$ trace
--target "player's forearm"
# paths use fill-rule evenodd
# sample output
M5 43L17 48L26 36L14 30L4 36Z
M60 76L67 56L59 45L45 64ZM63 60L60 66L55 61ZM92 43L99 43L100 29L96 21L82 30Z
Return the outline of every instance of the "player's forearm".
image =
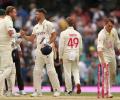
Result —
M13 34L14 34L12 30L10 30L9 29L8 34L12 39Z
M80 40L79 52L79 54L80 56L83 50L83 46L82 37Z
M8 31L8 35L12 38L17 38L18 36L17 35L19 34L15 32L17 31L13 28L12 28Z
M120 39L119 39L117 31L115 33L115 49L116 47L119 51L120 47Z
M79 48L79 54L80 56L83 50L83 48Z
M22 30L20 32L22 38L23 38L28 41L33 42L34 42L34 40L36 37L36 35L32 33L30 36L28 36L26 35L26 31Z
M62 59L63 58L64 46L64 39L62 33L60 33L61 35L60 34L59 45L59 59Z
M120 50L120 40L118 38L116 41L115 47L118 47L116 48Z
M101 63L105 63L105 60L103 55L103 51L98 51L98 56L101 62Z
M62 59L63 58L62 55L63 57L62 53L59 53L59 59Z
M62 59L63 55L63 48L59 43L59 59Z
M50 38L49 44L50 42L50 44L56 41L54 40L57 38Z
M52 32L49 43L51 43L55 42L57 35L57 33L55 31L53 34Z
M79 53L81 56L82 50L83 52L83 47L82 42L79 48Z
M28 36L24 35L22 36L25 40L33 42L34 40L35 39L31 36Z

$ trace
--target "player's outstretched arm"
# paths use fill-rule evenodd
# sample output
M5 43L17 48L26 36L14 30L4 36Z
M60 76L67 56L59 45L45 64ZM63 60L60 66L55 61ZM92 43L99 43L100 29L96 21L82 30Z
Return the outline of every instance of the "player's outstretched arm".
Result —
M59 46L59 58L61 63L62 61L64 48L64 40L63 35L64 34L60 33Z
M22 38L26 39L28 41L34 42L34 40L36 36L37 35L33 34L29 36L25 35L26 34L25 31L21 30L20 33Z
M120 53L120 39L119 39L117 31L115 29L115 46L119 51Z
M105 62L105 60L103 54L104 43L104 39L102 35L103 35L101 31L98 35L97 46L98 57L100 61L100 63L104 64Z
M80 43L79 50L79 54L80 56L83 50L83 45L82 36L80 34Z
M98 56L101 62L101 64L105 64L104 56L103 55L103 51L98 51Z

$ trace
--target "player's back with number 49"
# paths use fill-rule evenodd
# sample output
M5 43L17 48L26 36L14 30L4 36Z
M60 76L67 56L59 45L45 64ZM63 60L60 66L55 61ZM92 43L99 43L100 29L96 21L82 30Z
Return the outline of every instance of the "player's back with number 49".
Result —
M61 32L60 36L59 47L60 58L71 60L79 60L79 57L81 53L82 49L82 38L79 32L76 31L73 27L69 26L65 31Z
M79 58L80 55L82 50L82 38L79 32L76 31L73 27L73 21L71 17L69 17L65 20L67 21L69 26L65 31L61 32L60 36L59 47L59 55L60 59L59 57L60 61L64 62L63 63L63 67L65 76L65 83L67 94L69 94L70 95L72 91L72 82L71 75L73 75L74 79L75 85L77 89L76 93L80 94L81 92L80 83L79 68L78 66Z

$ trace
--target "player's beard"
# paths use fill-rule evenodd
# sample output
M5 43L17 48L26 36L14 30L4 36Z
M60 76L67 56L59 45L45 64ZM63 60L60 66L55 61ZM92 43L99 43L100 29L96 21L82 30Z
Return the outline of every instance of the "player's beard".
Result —
M40 18L36 18L36 21L39 22L40 20Z

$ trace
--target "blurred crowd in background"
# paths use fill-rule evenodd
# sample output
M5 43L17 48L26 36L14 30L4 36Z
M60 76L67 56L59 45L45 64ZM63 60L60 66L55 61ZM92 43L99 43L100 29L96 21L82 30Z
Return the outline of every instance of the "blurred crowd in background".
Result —
M26 28L26 34L29 35L32 33L33 28L36 23L35 16L35 12L37 8L41 8L43 7L48 11L47 18L49 20L54 23L55 29L58 34L56 42L58 44L60 33L62 31L66 29L68 25L65 19L67 16L71 16L74 20L75 29L79 31L82 36L83 40L83 44L84 46L82 55L80 57L79 67L80 71L80 76L81 84L85 86L88 85L96 85L97 83L97 66L99 62L97 55L96 48L96 44L97 36L99 32L103 27L103 23L104 23L103 19L107 17L112 17L115 22L115 26L118 32L119 37L120 35L120 9L119 4L120 6L120 1L118 0L25 0L0 0L0 5L3 9L4 8L9 5L13 5L17 7L17 11L18 13L15 23L14 21L14 25L17 31L19 31L22 27ZM35 53L35 45L30 42L23 40L23 41L21 45L23 56L21 57L22 73L25 83L25 85L32 85L32 72L34 67ZM58 73L59 78L61 86L62 85L64 85L64 73L62 68L62 64L59 63L58 59L55 59L55 64L56 70ZM116 56L117 64L116 85L120 85L120 56ZM44 73L42 78L43 80L43 85L48 85L49 83L48 79L45 68L42 73Z

